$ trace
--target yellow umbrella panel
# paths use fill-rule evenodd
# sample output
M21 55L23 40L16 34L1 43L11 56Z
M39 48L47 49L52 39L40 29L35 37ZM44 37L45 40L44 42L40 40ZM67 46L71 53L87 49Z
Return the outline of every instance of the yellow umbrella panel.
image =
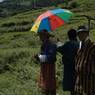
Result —
M32 26L31 31L36 32L38 31L41 21L42 20L36 20L35 24Z

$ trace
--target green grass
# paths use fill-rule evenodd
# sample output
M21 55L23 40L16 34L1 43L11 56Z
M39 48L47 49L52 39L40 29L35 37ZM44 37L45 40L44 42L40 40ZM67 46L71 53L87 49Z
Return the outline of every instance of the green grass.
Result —
M77 0L77 1L79 4L81 9L85 11L86 10L94 10L95 8L95 0Z
M0 77L0 95L32 95L30 94L35 95L41 95L39 94L40 92L38 88L37 90L38 86L37 88L37 82L39 70L39 65L35 64L32 57L37 50L38 49L25 48L27 49L23 48L18 48L14 49L0 49L0 74L1 72Z
M38 52L39 52L40 42L38 37L36 33L34 33L30 32L30 28L31 28L33 23L37 17L38 15L47 10L49 9L47 8L42 8L44 9L34 11L30 11L18 14L14 16L0 19L0 95L41 95L40 89L38 88L37 83L38 78L40 70L40 65L34 60L33 56ZM87 20L85 18L81 17L77 17L77 15L81 15L85 14L90 16L94 16L95 15L95 11L93 10L86 11L84 12L80 12L75 10L71 10L75 13L75 16L71 19L69 23L57 29L53 32L50 33L56 36L50 40L56 41L57 37L58 38L63 42L65 42L67 39L67 31L71 28L75 28L76 30L79 25L87 24ZM57 93L60 95L70 95L70 93L68 92L63 92L62 88L63 66L59 63L61 63L61 56L58 53L57 57L56 68L57 89ZM90 33L90 36L93 41L95 41L95 28L94 26ZM91 22L95 24L95 22L93 21ZM52 9L53 7L49 8ZM23 26L23 30L22 28Z

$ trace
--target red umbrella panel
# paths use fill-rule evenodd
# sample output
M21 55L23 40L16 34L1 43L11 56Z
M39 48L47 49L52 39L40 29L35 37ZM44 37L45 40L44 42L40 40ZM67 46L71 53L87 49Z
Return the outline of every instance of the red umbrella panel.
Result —
M36 21L32 27L31 31L38 32L39 32L44 29L45 29L49 32L54 30L59 27L63 25L67 22L68 22L71 17L73 14L73 13L68 10L64 9L54 9L56 10L51 10L44 13L39 16Z

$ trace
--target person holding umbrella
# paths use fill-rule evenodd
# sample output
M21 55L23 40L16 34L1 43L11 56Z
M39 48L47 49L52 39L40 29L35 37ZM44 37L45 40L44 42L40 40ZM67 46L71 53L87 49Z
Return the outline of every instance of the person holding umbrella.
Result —
M77 33L78 31L78 37L81 42L82 43L80 48L75 59L75 69L77 73L77 76L75 86L75 95L95 95L95 44L92 42L91 41L89 38L89 30L84 26L79 26Z
M36 59L39 60L40 64L41 62L41 69L40 78L39 85L43 90L45 94L46 95L56 95L56 88L55 73L55 64L54 64L56 60L56 56L57 46L53 43L51 42L49 38L51 37L50 33L48 32L54 31L54 30L68 22L69 22L70 19L73 15L74 14L70 11L66 9L63 9L59 8L57 9L49 10L45 12L38 16L38 17L33 25L31 29L31 31L38 33L40 39L42 43L41 46L41 53L38 55L36 55Z
M42 93L45 95L56 95L56 85L55 70L55 66L56 56L56 52L57 48L55 44L51 42L49 38L53 36L47 32L49 31L45 30L41 30L43 31L38 32L38 35L42 43L41 45L41 49L40 53L35 56L35 58L39 61L40 65L40 78L38 84L41 89L42 89Z

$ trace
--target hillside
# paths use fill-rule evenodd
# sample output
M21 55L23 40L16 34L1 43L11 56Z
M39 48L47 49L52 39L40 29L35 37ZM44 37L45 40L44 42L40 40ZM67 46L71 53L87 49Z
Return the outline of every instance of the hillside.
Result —
M94 5L95 7L95 0L81 0L83 1L79 0L4 0L4 1L0 3L0 17L4 17L14 15L18 13L19 13L35 9L37 9L50 6L58 6L58 4L60 4L66 8L71 8L69 9L73 8L78 9L83 11L84 9L84 11L87 10L93 10L95 9Z
M37 17L39 15L43 12L45 12L45 11L50 9L54 9L56 7L51 7L47 8L47 7L42 9L31 11L29 11L17 14L18 15L11 16L7 18L1 18L0 23L0 32L4 33L9 32L25 32L30 30L30 29ZM95 17L94 14L95 16L95 11L93 10L90 11L90 9L87 13L87 11L80 12L82 11L79 12L79 10L74 10L76 9L72 10L74 9L71 10L74 11L75 15L77 16L78 14L81 15L87 15L93 17ZM86 21L85 18L82 18L83 20L79 21L79 22L76 20L72 21L75 22L82 23L86 23L87 19ZM76 19L80 20L78 19L82 19L81 18L81 17L80 17ZM94 23L94 21L91 22ZM73 18L75 19L77 18L75 18Z
M80 8L81 8L85 11L86 10L95 10L95 0L77 0L78 4L79 2Z
M17 11L18 13L11 16L8 15L7 17L0 18L0 95L41 95L40 90L37 85L37 83L39 75L39 69L40 65L38 64L37 63L33 57L39 50L40 44L38 36L34 33L30 32L30 30L34 22L38 16L47 10L57 8L54 6L51 7L44 7L40 9L32 10L30 9L26 11L25 10L20 12ZM76 30L78 26L81 25L87 25L87 20L85 17L81 17L78 15L86 15L94 17L95 15L94 5L95 0L89 0L86 2L87 0L77 0L78 6L79 7L70 9L74 14L73 18L71 19L69 23L57 29L53 32L50 33L56 36L52 39L50 40L56 41L57 37L58 38L63 42L67 41L67 31L71 28L75 28ZM68 93L67 91L66 93L62 91L62 78L63 66L59 63L61 63L61 57L58 53L57 55L56 70L57 88L57 93L60 95L70 95L69 91ZM90 36L93 41L95 41L95 21L91 21L91 29ZM56 7L63 7L63 4L61 4ZM10 8L11 12L12 11L15 10ZM89 6L89 9L86 8ZM5 10L7 9L4 6ZM14 1L12 0L11 0L12 2ZM16 0L19 1L21 0ZM80 9L81 7L81 11Z
M3 17L4 17L17 14L17 13L24 12L30 10L37 9L47 6L45 7L50 6L55 4L52 2L56 2L58 4L62 2L61 0L54 0L56 1L48 0L5 0L1 3L0 4L0 16Z

